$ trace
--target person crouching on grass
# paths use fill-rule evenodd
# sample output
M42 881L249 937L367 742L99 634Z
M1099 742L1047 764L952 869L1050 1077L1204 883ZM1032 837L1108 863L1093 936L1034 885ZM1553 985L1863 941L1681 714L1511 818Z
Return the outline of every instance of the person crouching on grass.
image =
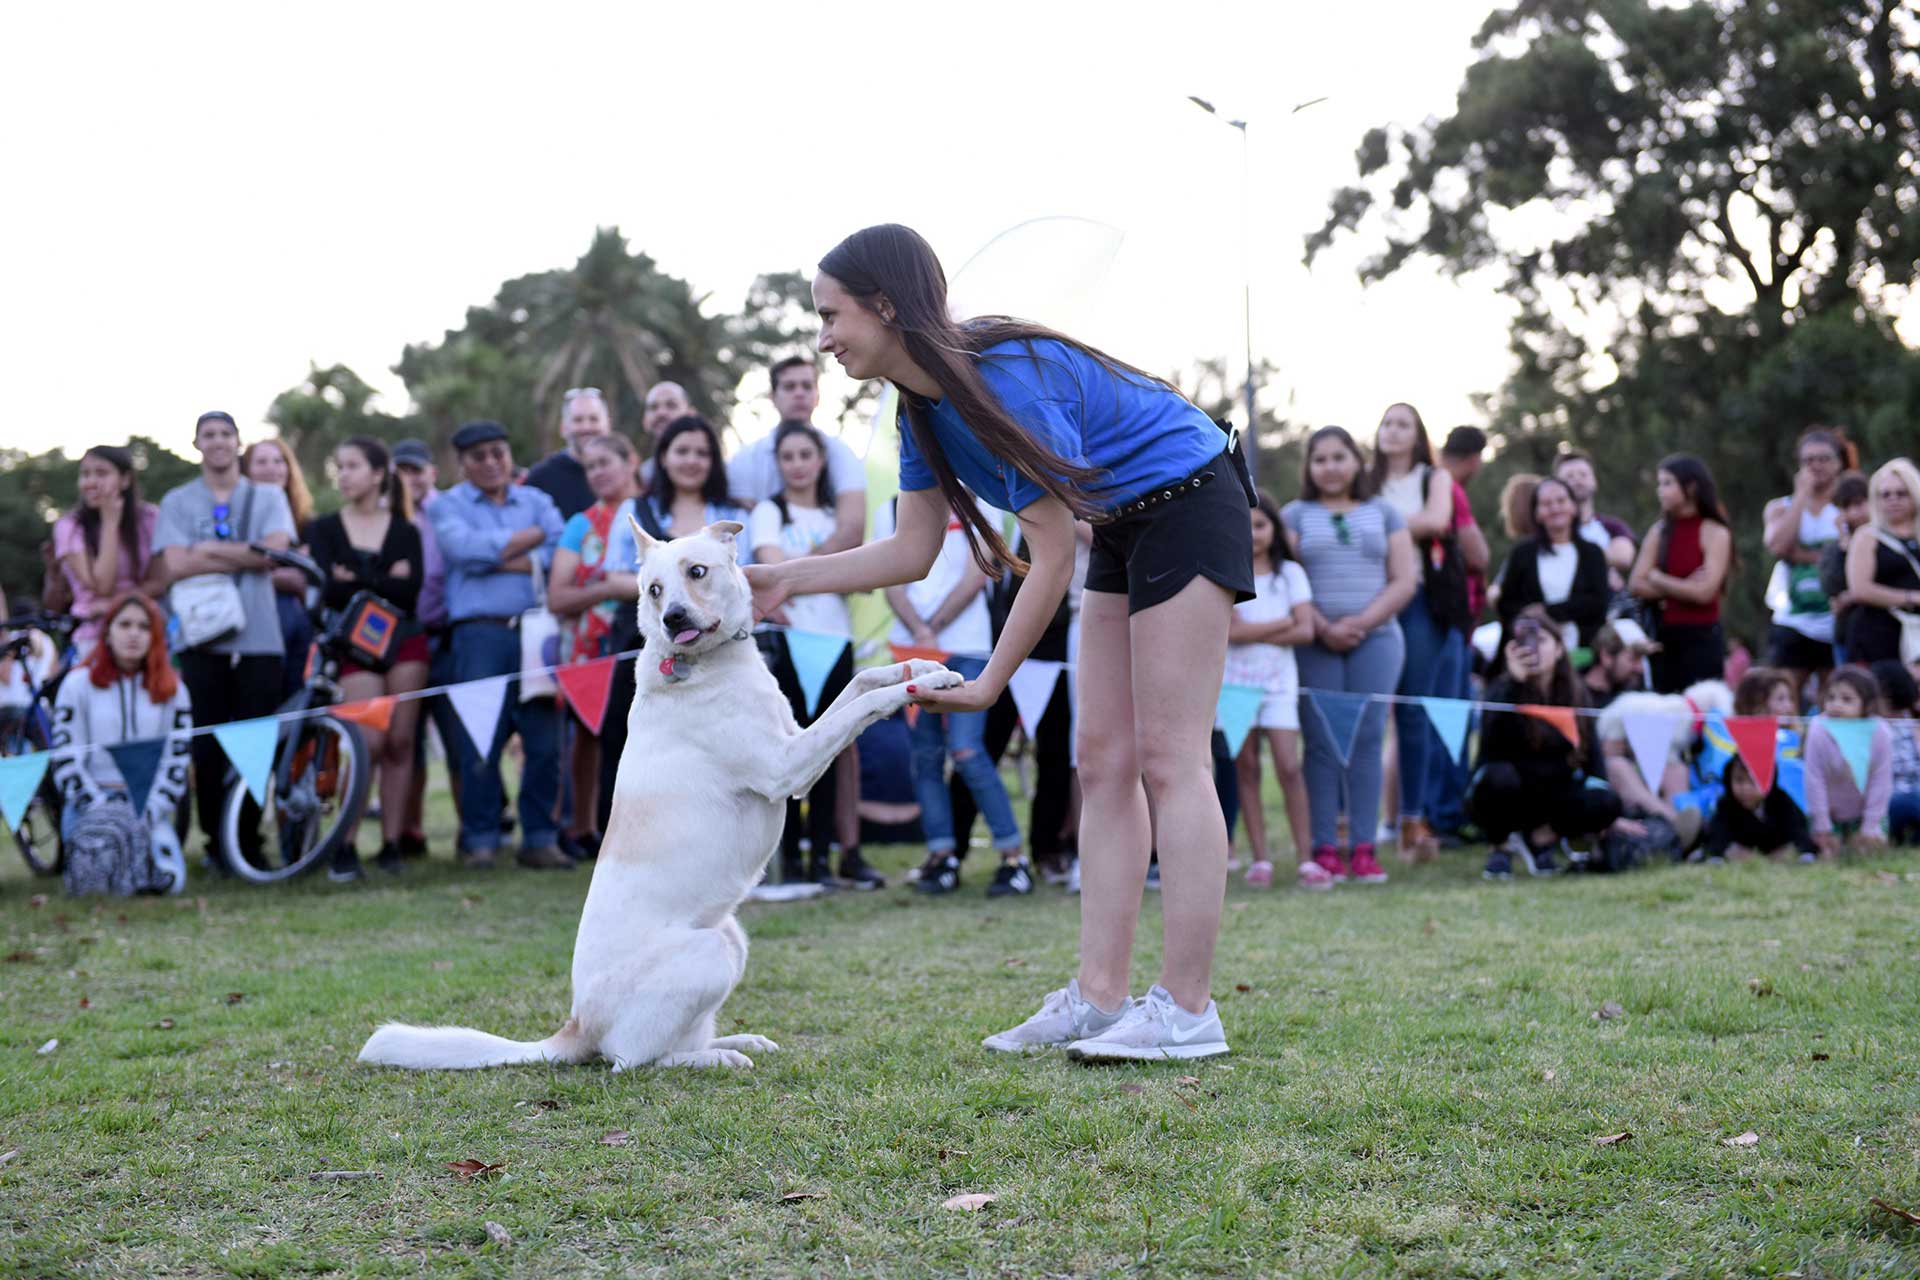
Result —
M1804 814L1775 778L1773 786L1763 793L1744 760L1736 756L1728 762L1723 777L1725 787L1707 827L1702 852L1707 862L1777 854L1790 848L1809 858L1817 851Z
M1487 703L1571 708L1579 742L1569 742L1558 726L1516 710L1486 710L1482 723L1479 764L1468 801L1471 817L1494 843L1482 875L1490 881L1510 881L1515 857L1536 877L1559 871L1552 849L1564 839L1601 833L1618 824L1622 830L1641 834L1639 825L1623 818L1620 798L1609 788L1594 781L1602 776L1590 718L1577 714L1586 706L1581 684L1574 676L1558 626L1542 605L1528 605L1512 620L1502 651L1506 670L1486 689Z
M1871 674L1858 666L1833 670L1822 693L1822 714L1809 725L1805 747L1805 788L1807 811L1819 857L1828 861L1838 856L1843 836L1850 835L1856 847L1877 849L1885 846L1889 804L1892 788L1892 736L1884 722L1874 721L1865 789L1858 786L1828 721L1858 721L1870 716L1880 694ZM1813 855L1802 855L1802 861L1813 861Z
M1254 597L1248 509L1252 484L1218 426L1162 381L1053 330L1000 316L955 323L948 312L946 276L929 244L906 227L885 224L854 233L824 257L813 285L822 348L855 379L886 378L898 387L904 414L896 533L856 549L747 568L758 615L770 613L796 594L868 590L920 580L939 554L951 512L958 514L978 566L992 574L1007 564L1027 574L989 661L978 677L922 700L930 713L984 711L995 702L1054 616L1074 566L1074 518L1096 525L1082 605L1078 681L1082 875L1081 963L1077 977L1047 996L1033 1017L983 1043L1010 1053L1065 1045L1072 1057L1091 1060L1207 1057L1229 1051L1209 986L1226 879L1227 832L1212 782L1210 744L1233 604ZM1163 870L1165 943L1161 979L1137 1002L1128 998L1133 940L1155 828ZM1033 558L1030 569L1015 558L967 491L1016 514Z

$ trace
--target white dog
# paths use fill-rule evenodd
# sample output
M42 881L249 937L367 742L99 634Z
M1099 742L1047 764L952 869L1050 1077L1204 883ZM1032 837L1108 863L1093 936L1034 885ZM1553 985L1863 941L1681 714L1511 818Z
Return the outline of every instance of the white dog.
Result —
M912 701L908 680L920 691L954 688L963 678L938 664L921 660L861 672L815 724L802 731L752 640L751 590L735 564L734 541L743 526L723 520L690 537L659 543L635 527L641 557L639 621L646 639L610 816L575 941L572 1017L545 1041L520 1042L466 1028L382 1025L359 1054L360 1061L418 1069L471 1068L542 1061L583 1062L602 1055L620 1069L641 1065L749 1067L745 1050L775 1050L776 1044L758 1035L714 1036L716 1013L744 973L748 943L734 913L759 879L780 839L786 799L806 792L862 729Z

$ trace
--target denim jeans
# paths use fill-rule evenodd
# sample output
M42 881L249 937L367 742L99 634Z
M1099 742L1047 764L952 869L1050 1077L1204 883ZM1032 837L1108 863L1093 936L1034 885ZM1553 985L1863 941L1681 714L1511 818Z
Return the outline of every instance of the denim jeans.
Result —
M922 708L910 731L914 788L921 810L921 825L929 852L948 853L956 848L945 767L948 757L967 785L990 830L995 847L1003 851L1020 848L1021 837L1008 796L984 744L987 711L933 715ZM968 679L976 679L987 665L983 658L951 655L944 665Z
M1373 702L1361 714L1346 764L1341 764L1339 747L1333 740L1321 712L1312 706L1308 689L1355 693L1391 693L1399 679L1403 661L1403 640L1398 624L1390 622L1372 631L1356 649L1338 654L1316 643L1297 647L1296 656L1302 693L1300 715L1305 743L1304 775L1308 791L1311 837L1315 847L1335 846L1338 818L1343 811L1348 817L1351 844L1372 844L1378 821L1386 711L1385 703Z
M1464 636L1436 621L1427 604L1424 586L1398 616L1405 643L1404 666L1395 692L1403 696L1452 696L1465 653ZM1429 793L1429 771L1447 760L1446 749L1432 728L1424 708L1417 703L1401 702L1393 706L1399 749L1399 788L1400 812L1403 817L1424 817Z
M560 786L559 721L555 701L549 697L521 703L517 678L505 685L505 703L494 738L483 756L474 750L463 728L456 736L458 765L462 779L459 847L464 852L493 851L501 844L500 821L504 800L497 755L512 732L520 733L525 760L517 799L523 847L536 848L555 844L558 832L554 814ZM458 623L453 632L454 678L460 682L518 673L520 666L520 635L516 629L492 622Z
M1424 813L1430 827L1439 833L1456 834L1466 822L1465 803L1471 777L1471 752L1464 748L1457 762L1443 744L1435 742L1428 762L1428 780ZM1472 677L1472 664L1463 642L1460 657L1449 689L1439 695L1471 701L1475 696ZM1470 712L1469 734L1478 721L1478 710Z
M1895 792L1890 796L1888 818L1889 839L1898 844L1911 844L1920 842L1920 792Z

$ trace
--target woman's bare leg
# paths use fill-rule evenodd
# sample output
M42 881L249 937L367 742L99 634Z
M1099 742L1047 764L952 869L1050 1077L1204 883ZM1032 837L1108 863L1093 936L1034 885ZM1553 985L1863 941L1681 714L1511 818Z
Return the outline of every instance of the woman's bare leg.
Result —
M1210 999L1211 970L1225 891L1227 846L1224 818L1213 783L1210 741L1222 679L1232 598L1228 590L1204 578L1196 578L1171 599L1131 617L1132 705L1135 751L1161 835L1159 852L1162 868L1164 949L1161 985L1189 1012L1205 1011Z
M1144 889L1152 831L1135 740L1132 645L1126 595L1088 590L1082 596L1080 649L1076 677L1078 775L1082 794L1079 840L1081 863L1081 962L1078 978L1081 996L1103 1010L1116 1010L1129 995L1132 945ZM1195 760L1210 765L1210 755L1203 735Z

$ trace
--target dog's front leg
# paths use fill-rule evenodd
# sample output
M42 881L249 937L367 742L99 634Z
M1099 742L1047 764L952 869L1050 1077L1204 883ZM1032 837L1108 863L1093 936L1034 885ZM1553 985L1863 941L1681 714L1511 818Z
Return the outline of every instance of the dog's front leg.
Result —
M838 701L811 726L790 737L769 743L756 771L762 776L748 778L748 786L754 792L776 802L806 793L837 757L867 726L903 707L914 698L904 682L869 690L851 701ZM930 672L913 676L916 685L928 690L952 688L965 682L962 676L938 666Z
M918 680L947 670L941 664L923 659L914 659L903 662L860 670L828 708L828 714L852 702L865 693Z

